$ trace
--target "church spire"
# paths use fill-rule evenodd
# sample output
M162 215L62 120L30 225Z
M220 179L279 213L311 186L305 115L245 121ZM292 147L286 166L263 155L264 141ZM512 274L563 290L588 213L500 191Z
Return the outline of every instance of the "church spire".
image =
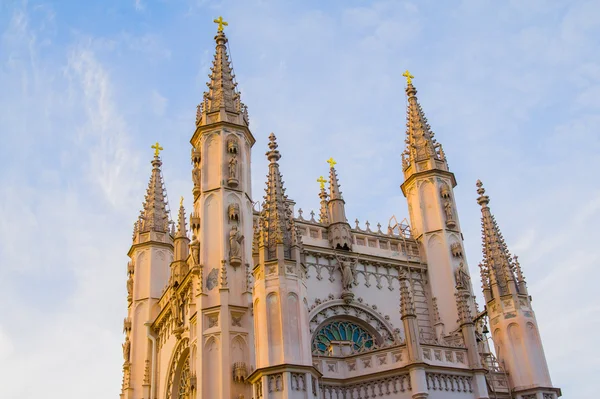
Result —
M265 194L260 217L261 243L267 250L266 260L278 259L278 248L283 248L283 258L287 259L291 259L293 245L297 245L298 236L291 231L295 228L293 221L293 216L287 200L278 161L282 157L277 149L276 137L272 132L269 137L269 150L266 154L268 160L270 161Z
M319 191L320 204L319 223L324 224L329 224L328 207L328 195L325 189L325 184L326 180L321 175L317 181L320 185L320 193Z
M477 184L479 197L477 199L478 204L482 207L482 230L483 252L483 268L486 272L482 274L484 290L486 286L491 288L491 297L498 297L508 294L515 294L519 293L515 282L515 278L513 270L515 267L507 246L501 233L494 216L491 213L489 206L489 198L485 193L482 182L478 179Z
M183 197L181 197L179 211L178 216L177 231L175 237L175 238L186 237L187 237L187 231L185 217L185 210L183 204Z
M198 105L196 121L196 126L202 126L222 121L244 126L248 126L248 117L247 108L241 101L240 96L227 49L228 40L222 28L228 24L220 18L214 21L219 24L217 35L215 36L216 48L213 63L207 84L208 90L204 94L202 103Z
M342 197L337 177L337 173L334 166L337 163L331 158L327 161L330 166L330 172L329 181L330 185L328 207L329 225L328 230L328 234L330 245L335 249L340 249L348 251L352 249L352 238L350 226L347 221L345 211L345 202Z
M138 232L143 233L151 231L165 233L169 231L169 218L167 208L166 194L162 177L161 167L162 163L158 154L163 148L157 143L151 147L155 149L154 158L151 163L153 167L145 198L138 225Z
M447 171L448 167L441 144L437 143L434 137L434 134L416 97L417 91L412 82L413 76L407 71L403 74L407 79L407 84L406 91L408 104L407 107L407 115L406 148L402 155L403 170L406 178L416 171L415 165L420 164L419 171L423 170L438 169Z

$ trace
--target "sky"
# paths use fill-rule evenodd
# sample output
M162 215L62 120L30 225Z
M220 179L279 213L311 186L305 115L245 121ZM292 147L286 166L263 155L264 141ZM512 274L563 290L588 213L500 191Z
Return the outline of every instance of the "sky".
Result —
M201 101L214 51L215 17L224 16L233 65L255 138L252 169L254 199L261 197L267 171L265 153L269 132L277 134L286 191L306 213L318 209L318 176L328 174L327 158L334 157L349 219L386 226L390 217L407 218L407 205L399 187L403 180L400 155L404 147L406 102L402 72L409 68L421 104L458 180L455 195L474 287L479 290L477 263L481 260L480 215L475 184L481 178L490 197L490 203L511 252L519 256L533 302L553 383L562 389L565 398L597 398L594 381L600 366L600 347L593 340L600 327L598 224L600 213L600 1L545 0L387 1L177 0L0 1L0 339L0 398L114 398L120 393L122 356L122 321L126 314L126 268L133 224L140 210L151 169L152 143L161 142L165 184L173 205L182 194L188 209L191 205L190 140L194 127L196 105Z

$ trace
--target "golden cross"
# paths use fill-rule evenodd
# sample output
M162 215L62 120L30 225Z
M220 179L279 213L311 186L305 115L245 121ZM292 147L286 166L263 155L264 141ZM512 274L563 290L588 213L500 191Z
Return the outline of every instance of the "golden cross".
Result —
M223 20L222 16L219 16L219 18L214 20L213 22L218 24L218 32L223 32L223 26L228 26L228 23Z
M155 143L155 144L150 147L155 150L154 154L155 156L159 156L159 152L164 148L160 146L158 142Z
M332 158L331 156L329 160L327 160L327 163L329 163L331 169L332 168L338 163Z
M317 180L318 183L320 183L320 188L323 189L324 189L325 185L325 183L328 181L322 176L320 176Z
M183 205L183 202L184 198L182 195L180 198L180 207L184 206Z
M405 77L406 77L407 83L407 85L411 85L412 83L412 79L414 78L413 74L412 76L408 70L407 70L401 75Z

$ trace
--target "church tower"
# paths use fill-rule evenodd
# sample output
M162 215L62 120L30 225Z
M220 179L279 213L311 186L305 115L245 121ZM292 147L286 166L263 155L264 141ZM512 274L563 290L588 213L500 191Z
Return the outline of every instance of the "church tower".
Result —
M407 71L403 74L407 79L406 93L408 98L406 148L402 155L402 164L405 181L401 186L403 193L407 199L413 235L420 244L427 263L431 294L437 306L435 325L436 340L443 342L446 335L461 335L468 352L469 366L474 370L476 398L488 398L485 379L485 371L480 357L475 332L475 302L466 259L453 191L456 181L454 174L450 171L441 144L436 142L433 132L416 97L417 91L412 82L413 76Z
M254 262L254 326L256 354L256 369L249 378L254 387L254 398L310 398L317 398L316 393L317 379L321 374L313 367L308 322L306 272L302 243L283 184L278 162L281 156L278 150L275 135L270 134L269 150L266 155L270 163L265 197L256 228ZM305 389L311 386L315 389Z
M507 370L512 390L516 399L553 399L560 395L560 390L552 386L537 323L521 267L516 257L511 257L496 221L488 206L490 199L485 193L482 183L478 180L477 185L478 198L477 202L481 206L482 220L483 262L480 264L483 290L495 349L499 362Z
M248 283L249 269L252 259L253 213L250 174L250 152L255 140L249 129L247 107L241 102L227 50L227 39L223 31L224 22L219 18L219 29L215 37L216 47L212 68L203 101L198 107L195 132L191 138L192 150L194 204L191 219L192 236L191 251L198 256L191 256L199 277L196 311L197 351L195 368L198 379L198 397L211 398L251 398L251 386L244 382L254 361L254 339L252 331L251 295Z
M157 316L159 311L158 302L169 277L169 265L173 258L173 235L169 228L170 223L167 208L166 195L161 173L162 164L158 152L163 149L157 143L153 146L155 153L152 163L152 172L142 210L138 219L134 225L133 242L128 254L130 258L127 271L128 315L124 322L125 343L123 344L124 360L121 399L138 399L150 397L150 368L152 349L148 336L148 326Z

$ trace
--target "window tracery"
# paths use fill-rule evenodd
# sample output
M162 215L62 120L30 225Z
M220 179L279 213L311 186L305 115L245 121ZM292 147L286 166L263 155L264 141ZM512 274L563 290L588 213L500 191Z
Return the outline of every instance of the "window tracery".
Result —
M344 320L336 320L325 325L315 333L312 343L313 354L331 356L344 356L371 350L376 348L376 341L372 334L362 327L350 321Z

